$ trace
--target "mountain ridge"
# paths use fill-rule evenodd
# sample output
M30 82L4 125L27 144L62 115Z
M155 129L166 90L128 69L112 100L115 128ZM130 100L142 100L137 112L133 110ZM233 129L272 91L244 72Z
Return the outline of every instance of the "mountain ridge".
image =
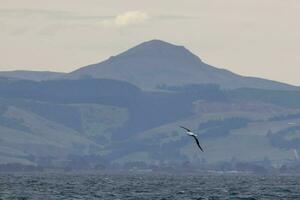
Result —
M11 71L0 71L0 78L10 78L28 80L40 81L43 80L48 80L56 78L64 74L63 72L42 71L37 71L23 70L15 70Z
M177 86L191 84L219 84L221 87L230 89L243 87L269 89L297 90L300 88L288 84L261 78L242 76L225 69L215 67L205 63L197 56L183 46L176 45L160 40L149 40L151 41L144 42L121 53L99 63L88 65L80 68L62 76L62 78L72 79L89 78L103 78L127 81L140 87L147 90L156 90L160 85Z
M38 81L60 79L84 79L88 78L107 79L126 81L135 85L145 90L161 90L162 86L179 86L193 84L217 84L226 89L243 88L253 88L279 90L299 90L300 87L289 84L257 77L246 76L240 75L223 68L219 68L205 63L199 57L183 46L172 44L158 39L154 39L139 44L127 50L98 63L88 65L67 73L44 71L28 71L24 70L6 71L0 72L0 79L9 78L13 80L19 80L21 79Z

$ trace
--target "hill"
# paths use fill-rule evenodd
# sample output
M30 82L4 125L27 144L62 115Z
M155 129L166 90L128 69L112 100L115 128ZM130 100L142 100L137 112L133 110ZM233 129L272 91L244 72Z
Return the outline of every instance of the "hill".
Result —
M141 44L107 60L97 64L87 66L70 73L35 72L27 71L0 72L0 169L22 169L22 165L31 166L33 170L42 167L62 168L66 170L79 169L102 169L106 167L110 169L169 169L191 165L199 169L236 170L234 163L245 168L258 165L280 166L297 164L299 160L297 151L300 151L300 92L298 87L263 79L240 76L229 71L211 66L205 63L198 57L182 46L178 46L159 40L153 40ZM181 125L189 127L198 134L205 153L200 153L193 142L179 127Z
M44 80L48 80L52 79L57 78L63 75L64 73L55 72L45 71L31 71L21 70L18 70L14 71L4 71L0 72L0 77L9 78L19 79L32 80L39 81Z
M76 79L85 78L102 78L127 81L143 89L150 90L156 90L163 86L180 86L188 84L205 84L209 83L221 85L222 88L240 88L244 87L270 89L277 89L294 90L299 88L286 84L259 78L241 76L233 73L227 70L214 67L205 63L198 57L182 46L175 45L159 40L152 40L140 44L118 55L110 57L110 58L102 62L83 67L61 77L64 78Z
M298 123L300 123L300 91L288 91L257 89L237 89L225 90L216 85L187 85L180 87L165 88L164 91L144 91L128 82L104 79L59 80L46 81L10 80L1 80L0 90L0 164L11 163L20 163L24 165L61 167L71 169L90 169L106 167L113 168L136 167L141 168L159 166L179 166L187 161L202 167L208 164L216 164L233 160L252 162L258 162L268 160L273 163L281 165L295 159L293 150L300 150ZM205 153L201 154L195 146L194 142L183 133L178 125L184 125L190 127L199 134Z

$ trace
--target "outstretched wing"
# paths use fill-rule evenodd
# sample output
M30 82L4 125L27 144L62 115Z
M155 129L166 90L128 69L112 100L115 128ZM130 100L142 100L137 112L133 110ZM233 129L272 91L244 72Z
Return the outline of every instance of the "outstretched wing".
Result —
M184 129L189 132L191 132L191 130L185 127L181 126L178 126Z
M192 135L192 136L195 140L197 144L198 148L199 147L202 152L203 152L203 151L202 147L201 147L199 142L196 136Z

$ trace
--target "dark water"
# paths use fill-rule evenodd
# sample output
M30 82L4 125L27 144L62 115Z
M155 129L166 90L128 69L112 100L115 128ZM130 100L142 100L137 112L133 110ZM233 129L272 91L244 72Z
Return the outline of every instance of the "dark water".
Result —
M269 176L247 175L187 175L131 174L126 175L122 174L107 175L103 174L0 174L0 199L102 199L161 199L176 199L180 200L189 199L210 199L212 200L223 199L300 199L300 176Z

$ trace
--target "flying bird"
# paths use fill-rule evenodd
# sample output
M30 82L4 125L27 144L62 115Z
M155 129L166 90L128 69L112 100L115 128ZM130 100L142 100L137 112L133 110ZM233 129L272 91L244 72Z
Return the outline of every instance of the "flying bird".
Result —
M198 139L196 134L195 134L189 129L185 127L181 126L179 126L187 131L186 133L189 137L190 136L194 138L196 142L198 147L199 147L202 152L203 152L203 151L202 147L201 147Z

